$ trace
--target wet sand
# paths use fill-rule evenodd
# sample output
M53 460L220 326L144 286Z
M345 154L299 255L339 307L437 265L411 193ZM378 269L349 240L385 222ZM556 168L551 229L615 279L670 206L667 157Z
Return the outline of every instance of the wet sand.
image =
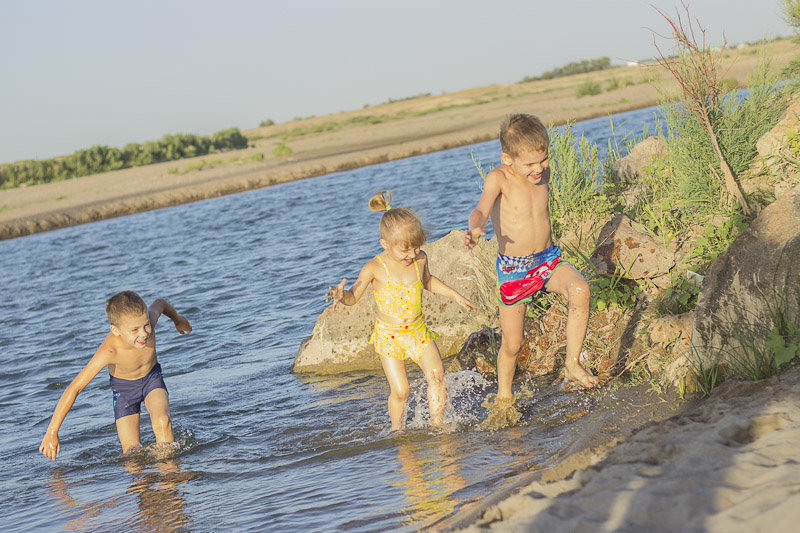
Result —
M654 105L675 90L670 77L656 65L619 68L551 80L491 86L438 95L413 98L358 110L299 120L244 132L252 141L247 149L122 170L46 184L0 190L0 240L149 210L172 206L407 157L496 138L501 119L511 112L528 112L538 115L548 124L561 124ZM761 56L753 49L723 51L722 78L735 78L741 87ZM775 66L783 64L795 52L788 40L768 44L768 52ZM600 84L604 91L597 95L576 97L576 87L591 79ZM273 150L280 142L287 145L294 151L290 157L272 157ZM186 170L204 160L208 166L200 170ZM282 137L294 130L305 134ZM264 158L258 162L252 156Z

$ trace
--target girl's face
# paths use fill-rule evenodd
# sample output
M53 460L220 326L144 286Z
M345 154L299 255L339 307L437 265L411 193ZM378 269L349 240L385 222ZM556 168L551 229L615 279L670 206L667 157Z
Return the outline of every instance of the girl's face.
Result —
M392 259L402 264L407 266L411 265L419 253L420 248L411 246L405 243L401 243L397 241L388 241L381 238L380 243Z

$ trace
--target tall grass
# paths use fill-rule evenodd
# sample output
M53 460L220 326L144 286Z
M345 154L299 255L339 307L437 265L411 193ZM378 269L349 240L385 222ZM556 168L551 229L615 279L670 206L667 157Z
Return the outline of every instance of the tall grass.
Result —
M591 217L596 219L611 213L611 202L602 192L604 182L612 176L612 171L614 152L609 152L609 158L604 160L599 157L597 145L588 141L583 134L576 136L573 124L569 123L564 126L563 134L551 127L549 131L550 139L549 157L551 170L549 207L556 237L560 237L561 231L560 225L568 222L582 222Z

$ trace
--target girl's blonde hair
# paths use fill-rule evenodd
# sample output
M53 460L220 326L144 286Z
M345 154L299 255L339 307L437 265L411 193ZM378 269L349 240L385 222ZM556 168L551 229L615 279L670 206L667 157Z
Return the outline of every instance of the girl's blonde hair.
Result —
M370 209L377 212L384 211L379 227L380 236L385 241L415 248L421 247L427 241L427 232L424 228L418 216L410 209L402 207L390 207L391 193L385 189L375 193L369 200Z

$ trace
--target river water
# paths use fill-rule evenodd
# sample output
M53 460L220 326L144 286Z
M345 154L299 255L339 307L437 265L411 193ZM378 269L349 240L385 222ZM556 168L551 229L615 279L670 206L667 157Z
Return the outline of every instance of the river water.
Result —
M551 465L578 435L581 417L593 409L592 395L554 391L547 379L523 385L535 391L521 401L522 424L500 431L487 431L480 425L487 415L481 403L497 386L469 370L448 375L447 431L432 431L426 424L424 381L414 365L408 364L412 390L406 431L390 434L386 403L388 386L382 374L355 373L333 376L295 375L290 370L300 341L309 335L324 304L325 288L344 277L354 279L363 264L378 252L378 216L366 207L374 190L391 189L394 204L412 207L432 230L433 240L463 226L480 193L471 153L488 169L499 161L499 142L493 141L238 194L0 242L0 310L4 319L0 341L0 460L3 465L1 522L3 531L147 531L160 530L215 531L411 531L433 526L518 481L521 474ZM166 455L154 448L148 417L142 409L142 449L123 457L116 436L107 373L103 370L80 395L61 429L62 454L54 464L38 454L38 447L61 391L89 359L108 330L103 304L112 293L135 289L148 302L163 296L191 321L194 332L180 337L166 316L157 325L159 356L169 393L177 445ZM653 129L654 107L614 116L616 138ZM576 123L574 129L604 149L611 134L608 117Z

